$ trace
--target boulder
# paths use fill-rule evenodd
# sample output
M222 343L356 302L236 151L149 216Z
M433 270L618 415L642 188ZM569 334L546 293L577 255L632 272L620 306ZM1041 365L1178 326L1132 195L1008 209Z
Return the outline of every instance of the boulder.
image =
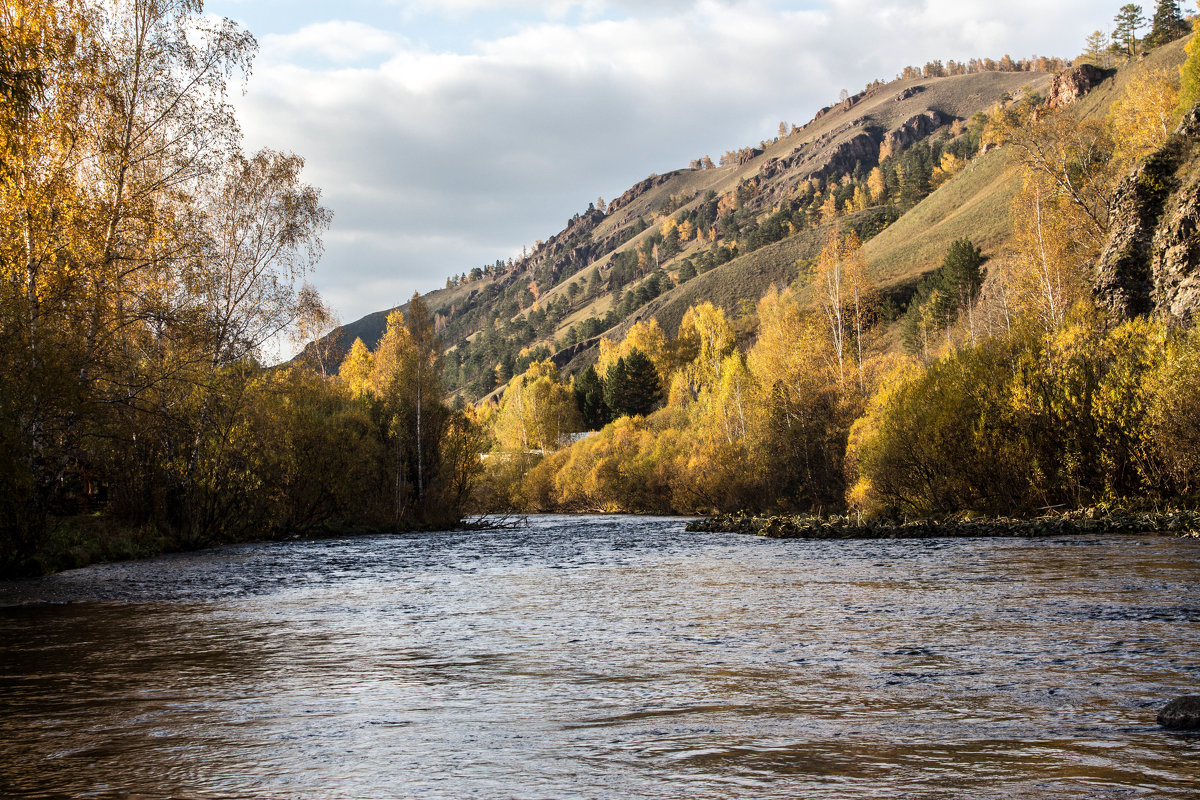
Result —
M1157 722L1160 726L1172 730L1200 730L1200 695L1186 695L1173 700L1157 715Z

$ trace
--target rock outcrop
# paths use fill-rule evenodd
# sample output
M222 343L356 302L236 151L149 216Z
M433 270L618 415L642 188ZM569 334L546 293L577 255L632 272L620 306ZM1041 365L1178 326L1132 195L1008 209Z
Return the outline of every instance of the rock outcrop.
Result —
M1113 207L1109 240L1097 265L1094 288L1098 301L1120 319L1153 314L1188 323L1200 317L1200 105L1189 113L1163 147L1145 159L1118 189Z
M936 109L930 109L909 119L896 129L888 132L884 138L885 145L890 148L892 152L898 152L912 143L928 136L939 128L952 122L953 118Z
M611 214L629 205L640 196L650 190L669 181L674 176L683 171L677 170L663 175L653 175L635 184L624 193L609 204L608 213Z
M812 175L823 178L849 173L853 171L859 163L872 164L878 156L879 148L879 140L870 130L856 135L840 144L828 155L826 164L820 168L813 171Z
M1076 102L1098 85L1113 74L1112 70L1107 70L1088 64L1082 64L1064 71L1055 76L1046 103L1051 108L1062 108Z
M759 156L763 154L763 150L758 148L745 148L739 152L737 160L737 166L743 166Z

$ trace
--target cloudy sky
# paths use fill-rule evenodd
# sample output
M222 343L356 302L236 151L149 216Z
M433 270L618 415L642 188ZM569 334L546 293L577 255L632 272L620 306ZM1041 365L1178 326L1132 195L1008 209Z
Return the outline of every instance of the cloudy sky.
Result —
M611 199L643 177L773 136L780 121L802 124L844 88L854 93L874 78L892 79L906 64L981 56L1077 55L1091 30L1108 29L1119 2L1081 0L527 0L208 0L205 11L240 20L259 39L260 51L244 95L236 99L249 148L268 146L306 156L308 181L320 187L335 217L314 282L347 322L443 285L447 276L520 253L522 246L553 234L598 196Z

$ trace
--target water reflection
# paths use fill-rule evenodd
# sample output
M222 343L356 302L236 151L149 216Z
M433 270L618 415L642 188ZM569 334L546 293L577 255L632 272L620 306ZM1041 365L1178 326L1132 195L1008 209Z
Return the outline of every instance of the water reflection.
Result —
M0 787L15 797L400 797L1191 797L1200 783L1200 737L1162 733L1152 721L1164 698L1194 690L1200 667L1200 612L1192 596L1200 571L1200 543L1166 539L1077 538L1043 541L787 542L682 533L679 521L639 518L542 518L530 530L480 535L442 534L244 547L84 570L0 589Z

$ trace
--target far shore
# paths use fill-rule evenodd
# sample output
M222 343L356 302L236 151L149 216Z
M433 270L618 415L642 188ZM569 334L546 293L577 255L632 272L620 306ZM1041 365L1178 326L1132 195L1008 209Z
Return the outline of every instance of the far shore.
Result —
M922 519L898 521L861 520L848 516L725 514L691 522L686 529L695 532L732 532L781 539L920 539L943 538L1029 538L1089 534L1164 535L1200 539L1200 511L1157 511L1143 512L1084 509L1023 518L958 516L942 519Z

